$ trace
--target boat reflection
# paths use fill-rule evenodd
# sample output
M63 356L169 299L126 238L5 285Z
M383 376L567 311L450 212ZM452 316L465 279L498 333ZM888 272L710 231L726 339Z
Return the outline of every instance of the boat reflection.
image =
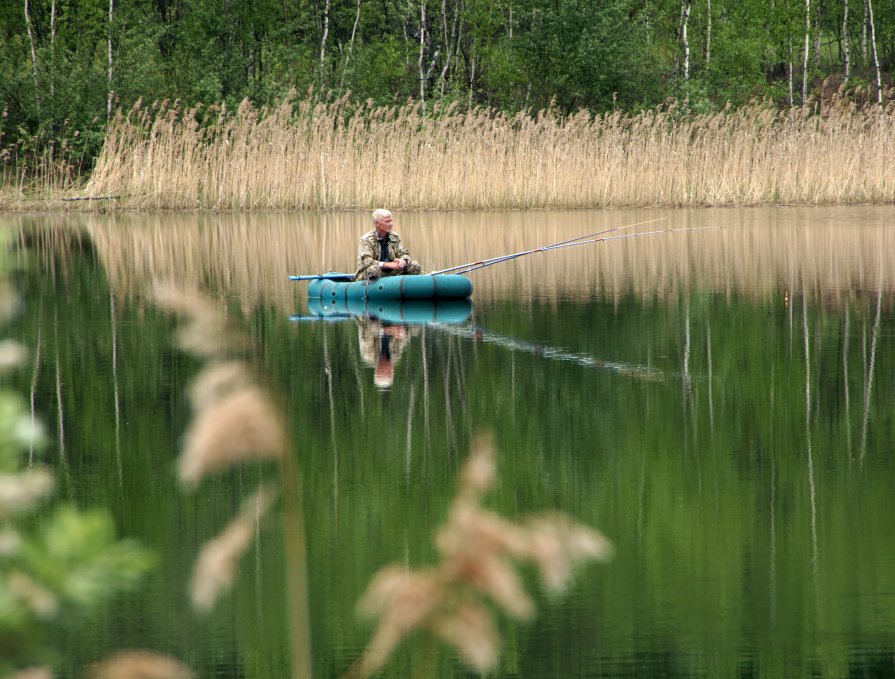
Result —
M340 321L355 318L359 328L359 344L362 357L367 365L374 368L376 385L385 388L392 385L394 377L394 366L411 336L423 325L466 340L499 346L507 350L535 355L551 360L576 364L582 367L601 369L646 380L662 380L665 374L654 367L603 359L553 346L524 340L494 332L482 327L468 324L473 308L470 300L446 300L437 302L417 300L393 300L371 301L360 300L332 301L312 298L308 300L309 315L290 317L294 321Z
M316 298L308 298L309 316L293 316L291 320L336 320L348 318L366 318L376 320L383 323L415 325L431 323L448 324L465 323L472 315L473 305L469 299L432 301L424 300L341 300L335 301Z
M339 321L352 319L357 323L359 351L363 362L374 371L373 382L378 389L390 389L395 381L395 367L411 338L417 334L423 325L435 324L442 328L467 322L472 314L472 304L469 299L432 301L424 300L325 300L318 298L308 298L308 315L290 317L294 321Z

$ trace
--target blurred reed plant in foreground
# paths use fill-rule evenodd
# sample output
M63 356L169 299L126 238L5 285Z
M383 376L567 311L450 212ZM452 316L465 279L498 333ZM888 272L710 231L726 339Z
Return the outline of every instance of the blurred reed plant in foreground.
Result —
M515 569L518 562L534 564L547 591L561 593L569 584L574 566L581 561L610 559L613 547L603 535L557 512L527 517L515 524L480 506L496 479L496 466L489 436L479 435L461 473L458 493L450 508L447 523L437 532L436 544L442 560L432 568L414 572L392 565L376 574L359 604L359 611L380 621L366 652L348 672L349 677L367 677L381 668L403 637L424 628L454 647L469 666L483 672L495 667L501 646L491 606L518 620L529 620L536 610ZM188 389L194 413L178 463L180 481L192 489L208 475L243 463L277 461L281 471L285 545L287 564L293 677L311 677L311 649L308 604L306 543L300 478L286 426L270 392L261 385L238 354L246 345L246 338L231 328L223 310L199 294L171 285L156 285L153 297L157 305L183 319L175 339L180 348L207 361ZM246 500L230 525L204 546L194 569L191 587L194 609L209 610L221 594L232 586L240 557L256 537L256 527L276 499L277 490L263 484Z
M496 481L496 464L490 436L479 434L473 444L471 453L460 473L458 493L451 506L446 523L436 533L436 548L442 560L432 567L414 572L401 565L387 566L375 575L358 605L359 613L379 620L370 645L345 677L369 677L383 666L396 646L408 635L424 629L454 648L466 665L485 674L497 665L501 644L494 613L498 610L517 620L530 620L536 608L516 571L517 563L533 563L546 590L553 595L563 592L570 583L575 564L589 560L607 561L613 554L612 544L600 533L558 512L528 516L516 524L482 507L482 501Z
M182 320L174 338L178 348L204 361L204 366L191 383L189 393L193 414L178 461L178 477L185 489L193 489L208 476L246 463L271 462L278 464L284 493L271 483L262 483L242 504L240 511L218 535L207 542L196 560L190 586L193 608L200 612L209 611L215 603L234 583L240 559L256 538L256 529L278 496L282 496L282 514L286 544L288 604L293 678L311 677L311 653L308 603L305 528L299 471L285 423L271 392L261 384L247 362L240 355L247 347L247 338L230 324L223 309L197 292L171 284L156 284L153 293L154 302L162 309L175 314Z
M82 511L68 504L51 504L56 479L51 470L52 461L44 457L46 447L42 427L22 395L0 385L0 677L48 679L53 676L52 667L61 660L51 643L52 634L101 611L116 594L135 587L153 563L154 555L133 540L116 540L113 517L103 508ZM5 322L18 310L19 301L7 278L6 241L0 237L0 322ZM27 348L10 340L0 341L0 380L28 360Z
M409 208L538 208L626 206L678 206L892 202L895 195L895 102L858 108L844 96L824 105L780 110L763 103L699 116L676 106L636 113L562 115L553 110L512 114L486 109L460 110L451 105L424 114L417 103L387 107L352 103L346 97L330 103L309 99L257 109L246 99L234 112L221 106L186 108L166 102L118 113L108 126L104 145L85 190L85 196L117 195L123 207L201 209L345 209L387 205Z

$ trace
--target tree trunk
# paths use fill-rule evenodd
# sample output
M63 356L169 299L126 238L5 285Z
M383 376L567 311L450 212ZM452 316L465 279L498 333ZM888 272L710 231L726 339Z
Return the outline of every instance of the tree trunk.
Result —
M849 0L844 0L843 7L843 22L842 26L843 46L844 74L844 82L847 83L850 77L850 69L851 65L850 60L850 46L848 28Z
M816 3L815 8L814 23L815 27L813 41L813 47L815 63L819 65L821 63L821 32L823 23L824 23L822 14L824 10L824 6L822 2L820 3Z
M448 73L456 52L459 52L459 36L457 35L459 19L459 1L455 6L455 11L449 38L445 46L445 62L440 77L440 92L442 99L444 96ZM456 48L454 46L456 39Z
M107 45L108 49L107 92L107 119L111 118L112 109L114 94L112 83L113 77L113 50L112 29L114 14L114 0L109 0L108 17L108 41Z
M418 69L419 77L419 95L425 111L425 78L424 59L426 31L426 0L422 0L420 4L420 20L419 43Z
M706 0L706 40L704 54L705 69L708 70L711 59L711 51L712 9L711 0Z
M861 46L862 62L865 67L867 64L867 44L868 22L868 0L864 0L864 14L862 23L861 42Z
M55 56L56 15L56 0L52 0L51 7L50 27L51 31L51 53L50 58L51 62L50 79L51 106L53 101L55 98L55 77L56 73L55 66L56 61Z
M875 33L875 29L872 4L872 0L867 0L868 15L869 19L870 35L873 62L876 78L878 104L882 105L882 96L881 75L877 49L877 45Z
M684 82L688 82L689 78L689 70L690 50L688 38L688 22L691 10L692 0L682 0L680 26L680 31L683 53L683 78Z
M340 97L344 84L345 76L352 53L361 11L361 0L357 0L355 21L354 22L350 39L348 51L343 66L339 89L339 93Z
M325 85L325 56L329 30L329 24L331 0L326 0L324 8L323 19L323 27L320 46L319 61L319 67L320 85L322 89Z
M805 32L803 56L802 83L802 104L805 105L807 101L808 83L808 70L809 60L810 38L810 0L805 0Z
M470 75L469 100L468 106L472 108L473 101L474 97L476 77L476 59L474 53L472 54L471 61ZM475 49L474 42L472 49Z
M789 58L787 63L788 79L788 103L791 108L794 104L794 68L793 55L792 36L789 39Z
M40 96L37 57L30 12L29 0L24 0L24 9L27 31L30 47L33 77L35 89L35 101L38 112L40 111Z

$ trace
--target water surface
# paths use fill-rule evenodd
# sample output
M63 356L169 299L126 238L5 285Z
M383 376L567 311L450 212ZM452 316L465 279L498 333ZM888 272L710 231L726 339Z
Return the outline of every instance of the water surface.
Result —
M505 647L495 677L891 676L895 671L895 508L892 500L895 432L895 207L862 207L397 214L396 229L429 271L641 222L614 235L673 228L725 228L633 238L534 255L474 273L475 294L466 320L391 329L392 387L376 386L377 343L369 341L370 324L353 319L313 320L301 285L287 281L286 274L352 269L357 237L370 226L366 214L183 215L7 217L23 267L15 282L27 305L10 333L35 349L35 362L16 377L55 440L44 457L60 476L60 495L80 505L110 507L122 533L157 550L161 562L142 590L117 602L107 615L62 637L67 677L116 648L145 648L177 656L204 677L288 677L283 532L276 519L262 524L233 591L206 617L190 612L186 591L193 561L201 545L220 531L268 468L243 466L185 493L176 483L175 460L190 414L185 389L201 365L172 346L173 321L150 303L146 293L154 280L171 280L202 289L251 335L251 359L283 401L300 463L307 520L313 661L317 677L338 677L357 659L373 628L355 615L355 603L377 569L394 561L421 568L434 562L433 530L443 521L474 431L492 430L499 450L499 482L488 506L510 518L557 508L606 533L617 549L612 563L581 568L570 592L556 598L543 595L531 571L523 571L539 610L533 622L501 624ZM413 637L394 656L384 676L466 676L452 652Z

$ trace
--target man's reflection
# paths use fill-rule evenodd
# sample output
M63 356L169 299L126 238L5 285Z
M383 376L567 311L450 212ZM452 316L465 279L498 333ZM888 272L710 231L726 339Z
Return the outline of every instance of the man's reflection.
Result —
M358 338L361 357L366 364L374 369L374 385L381 389L387 389L393 386L395 367L410 338L410 329L405 325L384 323L380 320L364 316L356 317L358 325Z

